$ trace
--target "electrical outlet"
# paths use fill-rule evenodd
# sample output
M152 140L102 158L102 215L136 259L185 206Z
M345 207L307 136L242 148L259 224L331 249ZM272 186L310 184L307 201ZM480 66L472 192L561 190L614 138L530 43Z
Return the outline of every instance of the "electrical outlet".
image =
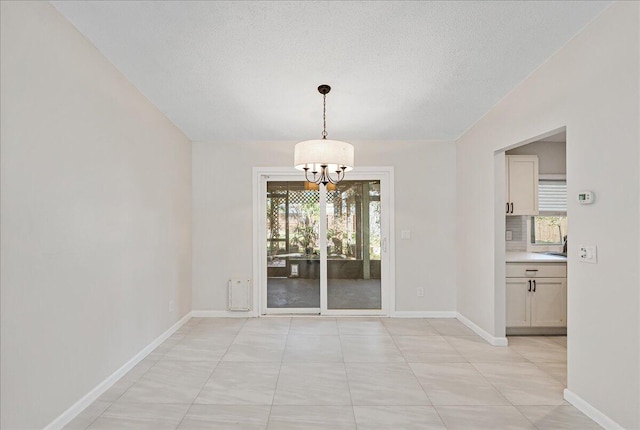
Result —
M174 312L174 300L170 300L169 303L169 311L170 313Z
M416 289L417 297L424 297L424 289L423 287L419 287Z
M579 261L583 262L595 264L597 263L597 247L594 245L579 245Z
M401 233L401 239L404 240L409 240L411 237L411 231L409 230L402 230Z
M508 230L506 232L506 241L512 241L512 231Z

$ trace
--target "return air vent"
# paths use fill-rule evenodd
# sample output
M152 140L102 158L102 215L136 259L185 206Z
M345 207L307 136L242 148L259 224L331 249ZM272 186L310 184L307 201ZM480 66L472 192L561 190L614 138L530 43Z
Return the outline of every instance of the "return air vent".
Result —
M250 279L244 278L233 278L229 280L228 285L229 300L228 309L231 311L249 311L251 307L251 283Z

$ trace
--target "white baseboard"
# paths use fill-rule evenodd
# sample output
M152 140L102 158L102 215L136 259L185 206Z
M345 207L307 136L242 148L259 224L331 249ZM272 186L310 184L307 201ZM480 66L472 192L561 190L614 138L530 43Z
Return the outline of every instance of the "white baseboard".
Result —
M461 314L456 312L456 318L465 325L472 330L478 335L484 339L490 344L494 346L508 346L508 341L506 337L496 337L492 335L483 329Z
M564 389L564 399L601 426L608 430L624 430L624 428L613 420L591 405L579 396L568 389Z
M116 382L142 360L176 331L191 318L191 312L187 314L123 365L111 375L104 380L44 428L44 430L56 430L61 429L82 412L87 407L97 399L105 392Z
M202 318L231 317L241 318L258 317L261 316L252 311L247 312L239 311L215 310L195 310L191 312L191 317ZM456 318L458 314L454 311L396 311L391 313L390 317L395 318ZM295 316L288 310L284 310L282 313L286 316ZM274 313L266 316L278 316L278 312ZM311 316L306 313L300 316ZM368 314L360 316L373 316Z
M281 311L275 310L271 310L269 314L265 315L259 315L253 312L213 311L192 311L192 317L201 318L210 318L231 317L242 318L261 317L266 318L289 317L311 317L324 318L329 317L334 318L337 316L346 318L371 317L387 317L384 315L378 315L366 313L361 315L359 314L333 314L321 316L316 313L312 313L308 311L291 311L286 309ZM452 311L398 311L390 314L389 317L394 318L456 318L456 312Z
M393 311L390 316L393 318L456 318L456 311Z
M202 318L227 317L228 318L242 318L255 317L259 316L255 312L251 311L239 311L217 310L195 310L191 312L191 317Z

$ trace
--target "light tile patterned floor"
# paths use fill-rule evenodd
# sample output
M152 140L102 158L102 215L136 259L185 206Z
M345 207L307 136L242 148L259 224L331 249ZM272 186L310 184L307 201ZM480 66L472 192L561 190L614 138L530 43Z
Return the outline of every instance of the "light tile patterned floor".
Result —
M566 337L509 337L509 347L492 347L455 319L328 318L322 317L269 317L252 319L193 318L70 423L65 429L269 429L360 429L410 430L415 429L600 429L598 425L563 400L562 393L566 383Z

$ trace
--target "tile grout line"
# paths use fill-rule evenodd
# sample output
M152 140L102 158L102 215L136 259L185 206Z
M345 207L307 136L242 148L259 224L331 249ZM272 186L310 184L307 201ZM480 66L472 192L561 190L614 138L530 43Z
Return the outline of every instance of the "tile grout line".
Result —
M493 361L489 350L480 349L479 352L472 348L468 351L455 346L453 342L456 338L465 337L471 338L477 336L449 335L444 335L434 327L427 321L429 327L434 329L438 336L445 339L445 344L449 345L454 351L458 352L465 362L459 364L470 364L473 369L481 376L482 380L499 393L501 397L505 399L506 405L455 405L451 404L443 405L434 405L425 387L417 376L398 343L399 339L403 336L404 331L401 328L397 336L392 335L389 327L383 323L381 318L374 319L381 323L385 330L379 334L369 334L369 329L366 325L355 333L340 334L337 318L335 321L338 340L338 345L341 356L341 361L333 362L326 362L328 366L332 363L337 363L342 365L345 373L348 392L350 398L349 403L351 407L352 416L356 430L360 427L356 419L355 408L349 376L347 369L347 364L357 367L358 362L347 362L345 356L342 343L343 337L348 337L358 335L362 337L378 337L382 338L386 336L390 337L394 346L398 351L406 366L408 366L411 373L420 386L430 404L429 407L435 412L443 426L447 426L438 408L442 408L445 412L447 407L456 407L461 408L470 407L489 408L498 406L507 409L516 410L518 415L535 428L540 429L540 422L537 426L534 420L535 414L532 414L530 419L523 411L523 408L543 407L566 408L572 408L572 406L562 403L561 405L548 403L542 404L529 404L517 405L505 397L503 393L499 390L497 385L490 381L480 370L478 366L494 365L498 371L501 364L515 364L517 369L517 365L533 365L532 370L536 369L549 377L551 381L557 382L560 386L566 386L566 383L562 383L550 373L545 370L541 366L548 363L554 363L559 364L560 362L543 362L534 361L521 353L518 348L508 348L517 355L505 358L513 358L520 357L524 361L515 361L509 360L505 363L503 355L498 354ZM278 388L279 381L285 362L286 352L289 345L294 346L290 342L290 335L306 337L315 336L322 339L322 335L312 333L308 334L293 333L293 321L290 317L289 319L285 334L285 342L279 362L275 361L279 366L278 377L276 378L275 387L272 396L270 408L265 425L265 429L269 427ZM105 402L109 405L83 429L90 428L98 419L111 410L114 404L121 400L122 396L125 394L152 369L160 363L171 349L181 342L198 327L202 325L202 320L186 329L182 339L174 343L174 345L165 352L157 355L161 357L155 361L134 380L131 386L126 389L113 402ZM248 319L244 319L243 323L239 326L231 342L215 364L195 398L189 403L182 403L188 407L175 428L179 428L184 423L184 419L189 415L203 391L204 387L208 384L218 367L222 364L223 358L227 356L234 343L247 325ZM386 407L391 409L407 407L426 406L422 403L413 405L393 405L387 402L377 405L358 405L382 409ZM360 363L375 364L397 364L400 362L391 362L386 360L390 359L383 353L381 358L386 361L376 362L364 361ZM481 360L469 361L466 355L460 352L465 350L467 355L474 357L477 352ZM432 362L421 360L414 363L439 364L439 362ZM295 360L290 364L305 364L304 360ZM429 336L418 336L428 342ZM443 327L443 331L448 332L447 327ZM462 341L461 346L467 346ZM561 343L557 343L558 346L563 347ZM304 405L289 405L303 407ZM183 360L171 360L174 361L181 361L188 362ZM331 406L329 405L315 405L318 406ZM211 415L217 417L218 413ZM204 339L210 342L212 339ZM535 353L533 357L539 357ZM117 381L121 381L126 375ZM202 336L196 333L195 336ZM410 326L406 329L410 331ZM407 353L411 353L411 348ZM500 376L497 372L495 376ZM497 379L498 383L502 379ZM267 412L265 408L262 412ZM563 364L566 366L566 360ZM449 362L444 362L442 364L446 364ZM566 347L564 349L566 355Z
M342 346L342 337L341 337L337 319L336 320L336 329L337 329L340 348L342 359L342 363L344 368L347 385L348 390L352 414L354 421L355 428L358 429L358 425L355 412L355 407L353 403L353 399L351 389L351 385L349 381L349 377L347 369L347 364L345 360L344 353Z
M195 404L195 402L202 392L202 391L209 381L211 377L215 371L222 361L223 357L224 357L242 329L246 323L246 318L244 322L234 337L234 338L227 348L227 351L222 355L213 368L207 378L204 382L198 393L194 398L183 416L176 427L178 429Z
M513 405L514 408L529 422L530 422L533 427L538 430L542 430L530 419L525 415L517 405Z
M192 408L195 403L195 401L200 395L203 389L204 388L215 371L220 363L222 356L221 356L217 363L214 367L197 394L189 406L176 427L176 429L180 427L180 426L184 420L184 418L188 415Z
M498 387L498 386L489 380L478 368L475 364L481 363L483 362L472 362L457 348L452 343L447 340L454 349L460 353L467 361L478 374L511 406L515 407L515 406ZM528 360L524 357L516 351L514 350L516 353L526 360ZM495 363L493 362L485 362L488 363ZM508 345L506 348L510 348Z
M289 325L287 330L285 343L280 361L280 364L273 393L269 412L266 423L265 430L268 429L272 414L274 403L279 381L282 370L282 367L284 362L284 358L289 340L289 336L291 332L292 319L289 316Z
M516 405L514 405L512 401L500 390L498 386L491 381L489 379L475 364L491 364L496 362L468 362L478 373L482 378L486 380L488 384L490 384L492 388L498 392L509 404L511 406L517 409ZM520 356L525 359L525 362L529 360L516 351L514 350ZM508 345L507 348L511 348ZM523 414L518 410L523 416ZM456 347L452 345L454 348Z
M398 346L395 341L394 336L389 333L394 343L403 357L409 368L414 377L420 386L425 395L429 401L431 408L434 410L441 422L444 427L447 428L446 424L440 413L434 404L427 391L420 380L415 373L409 362L404 355L401 350ZM440 334L440 332L427 321L426 322L436 333Z
M554 342L557 345L564 349L565 361L562 362L554 361L545 362L541 361L535 361L531 360L526 357L525 358L537 367L541 371L552 378L554 380L561 384L563 388L567 388L567 384L566 377L564 381L559 381L556 377L546 370L541 367L540 368L540 364L556 364L563 363L566 371L567 365L567 356L566 347L558 343Z
M424 387L409 364L409 366L421 387L431 402L433 408L438 415L443 424L447 427L445 422L437 406L454 407L477 406L487 407L496 406L513 407L524 419L532 424L535 428L539 428L521 412L519 408L508 399L504 395L492 382L487 379L485 375L481 373L473 363L464 355L460 349L455 347L448 339L450 337L463 337L465 336L446 335L442 334L438 329L434 327L434 330L440 334L450 346L462 356L467 361L464 363L450 363L453 364L469 364L480 376L484 380L509 404L507 405L434 405ZM514 350L518 355L522 356L525 360L529 361L528 359Z
M473 367L497 392L509 402L509 405L516 409L527 421L531 422L534 427L539 428L525 415L524 415L518 406L562 406L560 405L517 405L507 398L505 394L500 390L498 386L489 380L481 371L475 364L496 364L496 362L469 362ZM520 364L524 363L533 365L540 370L547 374L544 370L539 368L536 363L532 361L518 352L517 350L512 350L516 353L522 357L526 361L520 362L513 362L510 364ZM552 379L556 379L552 377Z
M86 430L90 428L107 410L111 408L111 406L116 402L111 402L108 407L98 415L86 426L83 428ZM69 424L68 422L67 426Z
M165 356L168 351L164 352L161 357L161 358L155 361L155 363L151 366L138 378L125 390L113 401L107 403L110 403L108 407L86 426L85 430L89 429L92 425L110 409L114 404L118 402L123 395L127 392L153 368L157 365L158 362ZM180 329L181 329L193 319L191 316ZM126 375L125 373L118 381L117 380L114 384L122 381ZM199 325L201 322L200 320L195 326L190 328L187 333L191 331L194 327ZM97 398L96 401L100 401ZM175 334L173 332L172 336ZM168 340L168 339L164 341L166 342ZM180 342L179 340L176 344ZM158 346L159 348L162 344ZM152 351L150 354L154 352ZM141 362L143 361L145 360L141 360Z

